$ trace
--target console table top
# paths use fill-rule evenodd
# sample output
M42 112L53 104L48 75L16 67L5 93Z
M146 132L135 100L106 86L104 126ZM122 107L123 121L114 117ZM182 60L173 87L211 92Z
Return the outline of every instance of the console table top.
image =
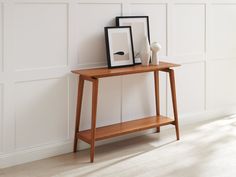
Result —
M124 75L131 74L141 73L155 71L169 69L169 68L181 66L178 64L164 62L160 62L160 64L158 65L151 65L147 66L137 65L129 67L115 68L110 69L108 68L101 68L87 69L77 70L73 70L72 73L81 75L87 77L94 78L98 78L107 77Z

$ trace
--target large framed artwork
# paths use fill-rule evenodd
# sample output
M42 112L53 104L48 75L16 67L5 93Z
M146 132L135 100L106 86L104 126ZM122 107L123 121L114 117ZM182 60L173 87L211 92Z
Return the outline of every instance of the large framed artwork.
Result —
M130 66L134 65L134 56L133 45L131 27L129 26L125 26L121 27L105 27L105 34L106 46L108 63L108 67L110 68L119 67Z
M142 49L143 44L145 40L143 40L147 37L150 44L150 40L149 23L149 17L147 16L118 16L120 17L116 17L116 25L120 27L121 26L131 26L133 38L134 51L135 61L136 64L140 64L141 62L140 56L140 52Z

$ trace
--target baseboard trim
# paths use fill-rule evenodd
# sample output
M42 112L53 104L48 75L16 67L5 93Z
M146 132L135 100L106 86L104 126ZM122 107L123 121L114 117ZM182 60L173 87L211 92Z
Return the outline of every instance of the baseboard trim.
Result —
M38 160L42 159L59 155L71 152L72 150L72 142L68 141L64 142L56 143L39 147L29 149L0 155L0 169L21 164Z

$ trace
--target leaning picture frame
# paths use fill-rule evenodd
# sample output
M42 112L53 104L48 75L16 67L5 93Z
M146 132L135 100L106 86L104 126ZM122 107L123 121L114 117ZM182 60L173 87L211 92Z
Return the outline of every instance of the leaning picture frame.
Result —
M106 27L104 28L105 32L105 37L107 56L108 68L112 68L128 66L133 66L134 64L134 57L133 44L131 27L129 26L123 26L121 27Z
M131 26L132 31L133 39L134 50L135 64L140 64L141 62L140 56L140 52L142 49L144 39L147 37L150 44L150 40L149 21L149 17L147 16L119 16L117 17L116 18L116 26L120 26L118 27L125 26Z

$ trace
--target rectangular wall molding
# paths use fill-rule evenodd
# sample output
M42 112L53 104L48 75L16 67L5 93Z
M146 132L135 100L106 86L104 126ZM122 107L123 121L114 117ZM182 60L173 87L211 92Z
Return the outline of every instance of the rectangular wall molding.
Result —
M12 47L9 47L7 51L15 64L15 71L32 70L45 67L66 66L68 65L68 3L18 3L13 5L12 10L14 12L10 22L13 26L13 29L9 31L8 39Z
M69 104L68 99L69 95L68 84L69 84L67 77L62 78L33 81L15 83L15 93L16 97L15 112L15 145L16 149L23 149L30 148L36 146L40 146L40 144L47 144L50 142L61 140L68 140L69 134L69 114L68 109ZM31 135L31 132L34 132L34 136ZM30 93L31 90L34 90L34 92Z

